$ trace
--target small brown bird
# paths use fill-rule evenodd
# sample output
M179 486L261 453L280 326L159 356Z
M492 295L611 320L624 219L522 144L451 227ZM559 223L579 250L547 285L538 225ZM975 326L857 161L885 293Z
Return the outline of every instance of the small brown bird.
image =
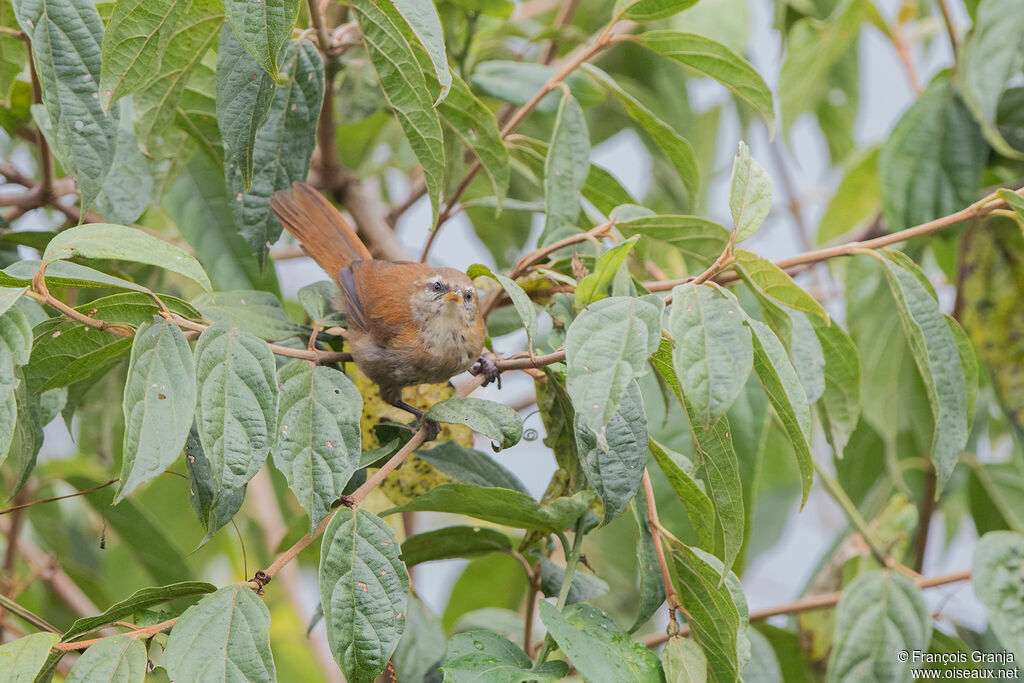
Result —
M296 182L290 191L278 191L271 197L270 206L286 229L300 242L316 263L339 284L348 322L346 334L354 360L362 372L379 385L382 399L423 419L423 412L401 401L403 386L442 382L466 370L485 374L488 382L499 378L495 364L481 357L485 336L485 324L478 303L478 294L469 277L460 271L410 262L396 262L374 259L337 209L312 186Z

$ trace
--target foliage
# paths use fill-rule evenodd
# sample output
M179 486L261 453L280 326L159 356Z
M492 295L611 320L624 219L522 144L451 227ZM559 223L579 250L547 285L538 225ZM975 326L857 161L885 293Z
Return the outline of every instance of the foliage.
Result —
M748 60L743 0L616 0L513 3L509 0L112 0L0 0L0 113L4 215L0 225L0 482L6 501L0 603L0 679L24 681L321 680L479 681L807 681L906 680L912 668L897 652L1009 651L1024 659L1024 378L1024 231L1023 0L966 1L971 27L947 25L954 56L921 84L912 44L938 23L931 3L907 2L891 23L870 0L773 0L784 51L777 80ZM469 395L483 379L407 389L404 398L444 425L437 444L382 402L378 390L349 361L333 282L315 282L292 295L277 279L296 250L269 209L271 195L306 180L341 207L378 258L414 260L397 237L424 239L421 261L451 262L436 246L462 220L491 262L470 266L500 370L531 373L535 395L518 407ZM800 599L772 611L801 616L769 628L744 595L749 566L814 497L834 499L850 526L826 545ZM804 212L787 179L787 151L806 122L822 133L837 182L809 244L827 245L774 262L759 253L787 204L798 227ZM968 578L964 573L920 577L937 514L951 530L968 520L981 537L972 565L976 596L988 613L989 630L935 628L922 589ZM861 29L879 32L903 64L916 96L882 141L856 144ZM628 191L617 170L595 165L596 149L628 128L651 158L650 182ZM536 436L528 418L535 402L552 477L540 496L510 471L504 451ZM415 567L456 557L467 562L440 617L417 595ZM687 93L708 80L718 99L699 109ZM417 206L432 223L409 227L405 215ZM302 596L320 595L315 614Z

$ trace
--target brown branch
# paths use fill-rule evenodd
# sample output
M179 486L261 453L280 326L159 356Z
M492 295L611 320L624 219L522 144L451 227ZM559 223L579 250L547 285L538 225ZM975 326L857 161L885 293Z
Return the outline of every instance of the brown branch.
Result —
M759 621L775 616L792 614L834 607L840 600L842 593L838 591L805 597L782 605L751 613L749 617L750 622ZM920 589L925 589L945 585L951 583L970 580L971 576L970 569L929 578L921 577L912 579ZM668 634L655 634L643 638L641 642L651 648L661 645L672 637ZM690 634L691 630L689 625L683 625L680 629L678 636L685 636Z
M956 28L953 22L951 11L949 5L948 0L936 0L940 9L953 52L954 58L956 57L958 48L958 41L956 33Z
M920 510L918 525L915 541L915 553L912 568L915 572L920 573L923 567L931 523L936 506L936 496L937 478L934 466L929 459L925 465L924 478L924 488L919 506Z
M774 264L784 270L788 270L838 257L849 256L865 250L874 250L913 238L931 233L974 218L982 217L1006 205L1002 199L989 195L981 200L957 212L904 230L863 241L854 241L810 251L777 261ZM644 282L644 286L650 291L669 291L678 285L693 281L690 277L673 280ZM737 278L726 275L718 281L724 284Z
M569 57L550 79L538 90L530 100L516 111L501 130L500 137L504 141L529 114L533 111L540 101L556 88L576 69L585 62L615 42L614 23L609 23L589 45ZM439 214L436 226L430 233L420 257L420 262L425 262L441 228L455 213L459 200L473 179L482 168L480 161L476 159Z
M648 471L645 466L642 482L646 499L648 521L650 525L650 531L663 580L669 614L670 624L669 628L670 632L677 632L679 627L676 612L680 605L677 592L672 582L661 541L660 528L661 528L655 503L654 494Z
M560 6L554 21L553 26L557 28L563 27L570 23L580 4L581 0L565 0ZM558 49L558 41L553 37L549 42L540 63L547 65L551 63L557 55Z
M74 497L85 495L104 488L120 481L118 477L103 484L98 485L88 489L65 495L44 499L18 504L6 509L0 510L0 516L24 509L33 506L57 501Z
M131 640L152 636L173 626L177 622L178 616L165 621L146 627L136 629L127 634L117 634L120 635L128 635ZM100 642L111 636L105 636L100 638L56 644L52 649L53 652L68 652L87 648Z

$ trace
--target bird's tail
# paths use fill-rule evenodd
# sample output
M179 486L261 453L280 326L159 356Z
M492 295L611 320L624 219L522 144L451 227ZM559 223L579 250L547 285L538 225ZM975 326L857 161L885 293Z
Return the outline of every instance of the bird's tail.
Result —
M340 271L354 261L372 259L371 254L338 210L319 192L305 183L294 182L291 190L275 192L270 199L270 206L283 225L301 244L322 269L332 278L337 278Z

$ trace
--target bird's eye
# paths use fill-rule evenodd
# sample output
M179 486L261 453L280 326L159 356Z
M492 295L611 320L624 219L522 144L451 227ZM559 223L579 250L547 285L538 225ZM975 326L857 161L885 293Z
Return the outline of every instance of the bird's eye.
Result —
M464 298L468 303L468 301L472 301L473 297L473 293L469 291L468 291L464 294Z
M439 282L435 282L434 281L433 286L434 291L441 291L443 287L441 283Z

